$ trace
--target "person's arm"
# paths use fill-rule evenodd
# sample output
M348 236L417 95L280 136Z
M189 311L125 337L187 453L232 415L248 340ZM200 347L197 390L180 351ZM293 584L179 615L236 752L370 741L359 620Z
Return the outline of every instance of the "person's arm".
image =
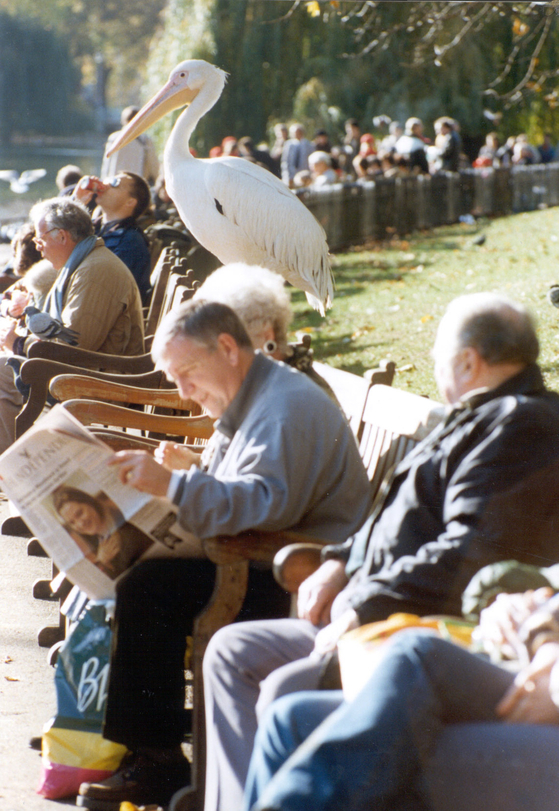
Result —
M486 565L500 560L513 559L541 565L542 561L555 559L555 528L559 519L559 461L555 455L559 434L559 426L556 416L544 406L525 403L505 415L498 410L458 437L444 462L446 482L436 479L424 486L434 487L432 498L440 498L440 504L416 506L421 512L425 542L416 549L403 539L404 547L382 570L361 578L351 592L351 603L363 624L378 619L379 606L396 611L414 610L431 614L434 606L445 607L446 613L460 613L462 592L474 574ZM400 511L401 503L397 497L381 514L379 521L391 521L405 533L407 524L401 524L390 510ZM408 493L423 482L407 482Z

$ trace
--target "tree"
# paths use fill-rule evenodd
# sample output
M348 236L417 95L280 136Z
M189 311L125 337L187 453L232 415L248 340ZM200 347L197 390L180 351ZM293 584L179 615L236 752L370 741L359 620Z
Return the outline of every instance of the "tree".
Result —
M0 12L0 143L6 144L15 133L29 133L66 134L75 130L84 119L77 110L76 98L79 87L79 75L69 59L67 47L53 32Z

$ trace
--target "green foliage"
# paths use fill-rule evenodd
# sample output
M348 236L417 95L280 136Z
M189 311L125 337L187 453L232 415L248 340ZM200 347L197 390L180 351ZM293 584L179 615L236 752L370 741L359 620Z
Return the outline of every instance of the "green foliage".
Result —
M77 112L76 94L79 88L79 74L72 65L66 45L52 32L29 22L14 18L0 11L0 143L7 143L14 133L68 134L84 124L84 117Z

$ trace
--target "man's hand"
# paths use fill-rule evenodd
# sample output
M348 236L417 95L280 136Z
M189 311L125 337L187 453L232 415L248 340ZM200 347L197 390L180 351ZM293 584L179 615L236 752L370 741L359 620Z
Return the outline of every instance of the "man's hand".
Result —
M187 470L193 465L199 466L200 462L200 454L195 452L183 445L168 441L162 441L153 454L158 463L170 470Z
M552 596L553 592L549 587L538 589L516 594L500 593L492 604L481 612L479 625L475 632L476 640L482 641L484 649L490 654L494 649L501 652L508 658L514 658L525 659L526 655L525 647L519 635L519 630L525 621Z
M72 194L72 198L87 206L97 192L99 186L103 186L102 181L95 176L91 175L82 177L76 186ZM88 188L88 186L93 186L93 188Z
M6 315L15 318L19 318L22 314L25 308L32 300L32 296L27 290L14 288L10 292L9 296L2 300L2 315Z
M330 609L335 598L348 582L345 573L345 565L341 561L329 560L324 563L300 585L298 593L298 618L309 620L314 625L326 624L330 622Z
M540 647L531 663L518 674L514 682L496 707L496 713L508 723L554 724L559 724L559 710L552 698L550 688L550 678L552 670L559 660L559 645L555 643L548 643Z
M171 476L171 472L156 461L151 455L144 451L120 451L110 460L109 464L119 466L119 477L122 483L130 485L141 491L156 496L166 496Z
M334 650L339 640L344 633L355 628L359 627L359 618L357 614L352 608L345 612L335 621L320 630L315 639L314 652L321 654L325 654Z

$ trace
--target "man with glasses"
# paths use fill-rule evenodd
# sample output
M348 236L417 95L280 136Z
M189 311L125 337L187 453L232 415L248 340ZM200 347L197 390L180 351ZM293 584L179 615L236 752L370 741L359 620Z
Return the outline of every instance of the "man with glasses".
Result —
M140 295L132 274L121 260L105 246L103 239L96 237L90 215L83 205L65 198L54 198L36 204L31 210L30 218L35 228L35 242L43 257L51 262L58 274L55 282L45 301L44 312L78 334L78 346L84 349L119 355L135 355L143 352L143 321ZM22 396L15 387L12 370L6 362L12 355L25 356L30 343L37 339L17 326L26 303L18 300L17 306L9 310L0 334L0 452L6 450L15 439L15 419L23 403Z
M147 304L151 289L150 284L151 260L147 240L142 230L137 224L137 220L146 210L150 203L150 190L146 181L140 176L131 172L119 172L118 174L103 181L94 176L86 176L77 186L73 194L73 198L88 206L95 195L102 216L94 221L96 235L102 237L107 247L120 258L129 269L134 277L139 288L143 304Z

